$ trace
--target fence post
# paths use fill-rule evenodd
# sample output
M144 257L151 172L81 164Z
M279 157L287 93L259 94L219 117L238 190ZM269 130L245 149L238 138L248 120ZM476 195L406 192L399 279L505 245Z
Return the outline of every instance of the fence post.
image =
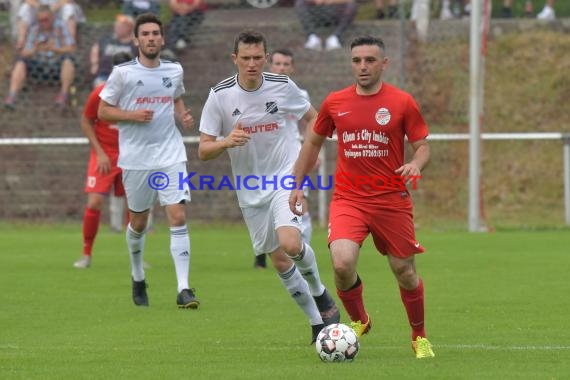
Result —
M563 141L563 163L564 193L565 215L565 221L567 225L570 225L570 134L565 134L562 139Z
M318 210L319 226L323 228L327 226L327 195L326 190L321 189L321 185L318 188ZM327 169L326 146L327 142L325 141L322 146L319 155L320 161L320 165L318 169L318 174L323 184L327 175Z

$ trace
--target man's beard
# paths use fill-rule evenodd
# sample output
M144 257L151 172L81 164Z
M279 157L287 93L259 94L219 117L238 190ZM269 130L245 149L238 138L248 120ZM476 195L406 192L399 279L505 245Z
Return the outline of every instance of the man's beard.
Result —
M159 55L160 53L160 49L157 50L157 51L153 53L150 53L142 51L141 50L141 54L146 58L150 60L152 60L156 59Z

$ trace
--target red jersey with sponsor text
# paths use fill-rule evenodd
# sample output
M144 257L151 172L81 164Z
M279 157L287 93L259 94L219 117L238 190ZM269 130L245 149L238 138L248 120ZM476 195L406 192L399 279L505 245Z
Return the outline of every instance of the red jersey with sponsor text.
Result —
M117 161L119 153L118 132L117 127L99 119L98 118L97 114L100 101L99 95L105 84L102 84L95 88L90 94L84 107L83 115L90 120L94 120L94 131L101 146L115 166Z
M379 92L373 95L358 95L354 85L328 95L321 107L313 130L318 134L331 137L336 130L338 141L338 151L337 166L334 180L335 184L333 199L346 199L361 202L374 202L377 196L398 191L407 191L403 184L403 179L394 171L404 164L404 136L412 143L428 137L428 127L420 113L418 105L411 95L387 83L383 83Z

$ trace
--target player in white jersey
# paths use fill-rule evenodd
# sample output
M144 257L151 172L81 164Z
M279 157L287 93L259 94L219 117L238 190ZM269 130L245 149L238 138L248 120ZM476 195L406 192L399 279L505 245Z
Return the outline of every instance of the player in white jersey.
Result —
M269 71L274 74L282 74L290 76L295 72L294 57L293 53L290 49L282 48L273 51L269 57ZM312 222L310 214L308 210L302 217L301 222L301 233L302 239L305 243L310 244L312 237ZM297 146L300 152L301 147L300 136L300 130L301 126L295 115L289 115L286 119L287 129L295 134L295 141L297 141ZM266 268L266 254L259 254L255 256L254 268L262 269ZM309 192L308 188L303 192L305 193L304 202L301 209L309 210L308 200ZM303 96L309 101L309 95L306 90L300 89ZM319 167L319 161L314 168Z
M301 93L298 87L287 76L264 73L263 68L267 60L265 37L254 30L245 30L236 37L232 57L238 73L212 88L202 112L200 131L199 157L203 160L215 159L227 150L230 157L232 169L236 183L249 176L256 176L258 182L237 190L238 199L256 254L268 253L286 289L310 320L313 342L324 325L338 322L340 318L339 309L321 281L313 249L301 239L299 218L288 209L288 191L280 187L281 178L290 175L299 151L295 132L285 121L289 114L313 124L316 117L316 111Z
M99 118L117 124L119 128L119 155L118 166L123 169L123 179L131 220L127 228L127 243L131 260L133 302L139 306L148 306L143 259L145 233L149 211L157 198L164 207L170 227L170 249L175 267L178 285L177 305L181 308L197 308L199 303L188 283L190 260L190 240L186 223L185 202L190 201L190 191L187 186L179 188L177 179L180 173L186 176L186 153L181 134L178 128L192 128L194 121L182 98L185 91L183 83L183 70L180 64L160 59L161 48L164 44L163 23L153 14L147 13L136 18L134 30L135 42L140 54L136 60L114 67L100 96L101 100L98 113Z

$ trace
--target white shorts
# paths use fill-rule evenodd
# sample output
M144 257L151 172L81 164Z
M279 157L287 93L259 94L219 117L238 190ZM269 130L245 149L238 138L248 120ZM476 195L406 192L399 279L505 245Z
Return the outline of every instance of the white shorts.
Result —
M182 162L171 165L169 167L152 170L133 170L123 169L123 181L129 209L134 212L142 212L150 209L154 204L158 198L161 206L176 204L191 200L190 190L188 184L184 183L179 189L179 173L183 173L183 178L187 178L186 163Z
M270 202L260 207L254 207L242 208L242 212L246 224L248 228L254 251L256 255L267 253L271 253L279 247L279 243L276 229L280 227L287 226L294 227L301 231L301 217L291 212L288 204L290 191L284 190L276 190Z

